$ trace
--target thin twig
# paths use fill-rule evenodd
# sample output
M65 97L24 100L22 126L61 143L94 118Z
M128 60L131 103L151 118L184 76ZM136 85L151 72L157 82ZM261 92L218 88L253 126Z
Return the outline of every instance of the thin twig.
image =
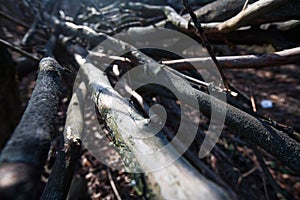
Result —
M20 21L17 19L8 15L5 13L1 11L0 12L0 16L10 21L15 23L16 24L20 26L23 26L25 28L29 28L29 26L25 23L21 21Z
M246 1L242 9L243 10L245 10L247 7L249 3L249 0L246 0Z
M195 34L202 40L202 44L207 50L214 63L217 67L222 78L224 82L225 87L229 92L229 87L225 75L224 75L213 50L205 34L200 22L199 21L196 15L192 9L188 1L189 0L183 0L183 3L185 7L189 13L196 29L196 33Z
M228 56L216 57L222 69L229 69L238 68L242 69L253 68L262 68L274 66L280 66L290 64L296 64L300 63L300 47L298 47L272 53L268 53L261 55L252 55L232 56ZM183 70L192 70L196 68L199 69L206 69L213 64L211 57L205 57L201 58L193 58L174 60L166 61L162 61L162 63L168 65L173 68L180 71Z
M39 61L40 59L23 50L17 47L13 44L2 39L0 39L0 44L2 44L7 47L14 51L15 51L35 61Z
M111 172L109 167L106 168L106 169L110 184L112 188L114 193L117 200L122 200L122 199L117 189L112 177Z
M284 194L284 192L274 179L265 163L262 155L255 144L251 145L251 149L252 148L255 155L259 163L263 173L266 178L275 192L277 197L280 199L287 199Z
M250 98L253 111L254 112L255 112L256 114L257 110L254 97L253 94L252 89L253 88L249 87L250 93Z

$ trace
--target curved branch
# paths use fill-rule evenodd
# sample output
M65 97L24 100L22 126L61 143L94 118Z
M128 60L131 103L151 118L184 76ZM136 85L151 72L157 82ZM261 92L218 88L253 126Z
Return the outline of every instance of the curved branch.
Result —
M15 130L11 138L2 151L0 159L0 193L2 199L15 199L19 198L24 199L36 199L38 191L37 192L36 185L40 182L40 178L44 164L47 158L50 145L55 130L54 127L60 90L60 77L61 67L52 58L44 58L40 63L39 68L40 70L32 96L19 124Z

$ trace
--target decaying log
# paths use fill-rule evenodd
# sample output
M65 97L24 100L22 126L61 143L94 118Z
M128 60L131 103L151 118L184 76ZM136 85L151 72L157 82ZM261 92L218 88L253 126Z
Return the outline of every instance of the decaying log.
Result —
M54 134L55 120L57 113L57 108L60 91L60 78L61 70L59 65L52 58L45 58L40 62L39 69L39 73L34 91L27 107L19 123L12 136L2 151L0 159L0 193L1 199L37 199L39 194L37 186L39 186L43 167L48 155L51 141Z

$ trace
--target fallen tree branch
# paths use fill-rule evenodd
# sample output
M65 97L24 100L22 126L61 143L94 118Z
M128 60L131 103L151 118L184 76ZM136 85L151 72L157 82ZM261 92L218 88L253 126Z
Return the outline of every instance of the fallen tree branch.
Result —
M235 56L231 56L217 57L217 59L222 69L227 69L238 68L242 69L247 68L262 68L274 66L280 66L290 64L300 64L300 47L296 48L290 49L278 52L265 54L261 55L251 55ZM168 65L173 68L177 70L183 70L204 69L209 69L214 63L210 57L205 57L201 58L193 58L176 60L166 61L162 61L162 63Z
M152 132L148 120L143 118L130 107L128 102L122 97L111 87L109 82L103 72L91 64L86 64L81 67L82 72L88 79L88 86L92 92L93 99L96 104L101 115L105 119L107 126L111 128L111 133L115 145L122 157L125 167L129 170L137 170L141 172L146 171L148 186L152 191L153 195L157 198L164 199L172 199L180 197L184 199L205 199L209 198L220 199L228 199L227 195L224 191L201 175L182 157L178 158L172 165L165 166L158 171L152 172L151 167L154 160L159 161L172 159L170 152L160 153L148 155L143 153L156 148L160 149L163 146L167 144L167 140L161 132L157 133L155 137L145 137ZM142 139L135 139L140 134L144 135ZM201 187L191 187L194 185L201 185ZM146 130L141 127L147 127L151 130ZM178 183L174 185L174 181Z
M72 180L75 167L78 158L80 153L81 147L81 133L83 129L83 112L85 99L87 94L87 90L85 84L82 82L78 87L78 88L73 95L70 102L67 113L67 117L64 132L61 143L62 141L61 149L59 149L58 154L49 179L41 197L41 199L48 199L65 200L68 194L69 188Z
M0 162L0 193L2 199L38 199L39 192L36 186L40 184L40 179L44 164L47 158L52 138L54 135L54 126L57 113L57 108L60 91L60 84L61 68L52 58L45 58L40 62L39 69L39 73L34 91L24 114L20 122L9 141L1 152Z
M289 4L296 6L300 6L297 4L294 5L295 0L268 0L264 1L260 0L249 5L243 10L242 8L245 2L239 1L238 2L232 1L227 1L223 4L217 1L212 3L212 6L208 8L208 10L204 7L199 9L198 13L197 18L202 24L201 25L206 34L217 33L226 33L234 31L241 27L248 25L258 25L264 23L270 23L275 21L279 19L282 20L288 20L293 19L298 16L294 14L290 16L286 16L290 8ZM185 32L194 33L196 28L192 25L193 26L187 26L189 18L188 15L181 16L174 10L170 10L170 14L166 15L163 11L163 6L159 9L161 10L160 14L167 16L168 20L177 28L181 31ZM287 11L277 14L274 10L285 5L288 4L285 8ZM212 15L212 20L206 20L201 18L201 14L204 14L204 19L206 11L207 12ZM167 21L163 21L156 24L156 26L165 26ZM229 6L229 11L220 12L220 10L226 9L226 6ZM234 10L241 10L237 15L233 16L236 11ZM222 14L213 14L214 11ZM225 16L232 16L230 19ZM202 21L206 21L208 23L202 23ZM145 10L149 7L144 7ZM223 15L224 12L228 14ZM232 9L232 4L234 4Z
M217 0L200 8L196 10L195 11L195 15L196 13L197 17L201 23L220 22L224 21L232 17L233 17L241 11L245 2L245 0L229 0L223 1ZM184 18L188 19L191 17L187 14L183 16ZM254 2L254 0L251 0L250 3Z
M122 199L119 193L112 177L111 171L109 167L108 168L107 166L106 171L108 175L109 181L113 191L117 200L122 200Z
M188 29L188 24L189 24L188 20L185 19L180 16L172 7L168 6L163 6L161 5L157 6L140 3L126 2L128 3L125 3L121 4L121 7L140 12L142 16L150 16L163 15L173 24L177 27L181 27L184 29Z
M237 199L237 197L234 191L217 175L208 167L195 155L189 149L185 150L186 146L173 134L171 130L170 130L165 126L163 129L163 131L166 136L173 144L176 149L181 149L178 151L184 151L184 157L200 172L206 177L225 189L228 193L232 199ZM133 90L127 85L125 88L129 94L135 98L135 99L146 113L150 113L150 107L137 92ZM174 121L177 121L175 123L181 124L180 123L177 118L173 118ZM166 100L167 104L170 105L170 101ZM178 116L180 116L180 109L177 113ZM146 116L150 117L149 114ZM217 148L216 146L213 148Z
M248 5L246 9L241 11L240 13L228 20L218 25L218 30L222 32L229 32L237 29L238 28L251 23L251 20L268 13L286 4L295 1L293 0L260 0L252 4Z
M224 31L226 26L233 26L234 23L239 27L245 23L249 25L254 25L279 21L295 19L299 17L298 9L300 5L298 1L289 1L285 3L275 2L270 2L270 4L266 1L256 2L252 0L248 2L249 4L243 10L243 5L245 4L245 0L229 0L225 1L215 1L202 7L195 11L196 14L200 22L204 24L205 29L205 22L209 28L209 23L212 23L216 26L219 26L220 31ZM184 19L189 19L189 15L184 15ZM283 5L280 10L275 7ZM267 8L260 8L262 6L267 6ZM261 5L261 3L266 4L270 5ZM214 24L213 22L218 22ZM257 12L259 8L259 12Z
M25 23L23 21L19 21L19 20L1 11L0 12L0 16L7 20L12 22L16 24L25 28L29 28L29 26Z

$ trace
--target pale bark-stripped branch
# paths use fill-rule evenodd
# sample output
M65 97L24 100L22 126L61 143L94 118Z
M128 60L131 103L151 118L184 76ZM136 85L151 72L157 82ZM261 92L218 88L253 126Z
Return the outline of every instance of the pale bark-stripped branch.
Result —
M207 34L208 33L225 33L234 31L241 27L248 25L250 25L258 18L267 14L276 9L294 1L296 0L260 0L256 2L247 6L247 8L238 13L238 14L227 20L222 22L218 22L202 23L201 25ZM189 31L194 32L194 28L190 27L189 29L184 31Z
M62 200L66 199L73 176L74 171L76 163L80 153L81 147L81 133L83 129L84 125L83 120L83 112L85 99L87 95L87 89L83 81L78 87L72 97L68 108L66 121L64 133L63 133L61 149L59 149L58 154L49 179L41 197L41 199L51 199Z
M237 197L234 191L218 176L208 167L196 156L188 149L184 152L184 157L194 166L206 177L213 181L217 184L222 187L227 191L231 198L236 199L237 199ZM178 138L174 137L174 135L171 130L164 126L163 131L167 138L172 141L176 149L182 149L178 151L183 151L186 147ZM139 94L134 91L127 85L127 92L137 100L140 105L146 113L149 113L150 109L150 107L143 99ZM172 119L176 121L178 120L174 119ZM180 115L179 113L176 114ZM169 100L168 103L169 105Z
M39 73L34 91L24 114L19 124L15 130L12 136L2 151L0 159L1 163L0 168L0 193L2 199L37 199L38 191L36 187L39 184L43 167L47 158L50 145L55 130L54 127L60 91L60 78L62 70L55 60L49 58L45 58L40 62L39 69Z
M218 25L218 30L223 32L227 32L235 30L238 28L248 24L254 19L258 17L268 13L286 4L295 1L293 0L260 0L252 4L248 5L246 9L241 11L240 13L226 21Z
M227 199L228 197L224 191L201 175L182 157L178 158L173 164L154 172L148 171L152 168L148 165L154 161L170 160L172 156L168 153L163 154L159 153L148 156L140 152L150 151L155 148L159 149L168 142L161 132L157 133L155 137L147 137L143 139L135 139L135 137L141 134L145 136L151 132L151 126L149 131L141 127L148 127L149 120L142 117L134 110L130 107L128 102L115 91L111 86L106 76L98 68L91 64L87 64L81 67L82 72L88 79L88 86L91 90L93 99L97 106L100 113L110 128L115 139L114 144L121 154L125 165L126 169L145 171L148 178L148 185L154 194L156 198L167 199L172 199L180 197L190 199L205 199L209 198L220 199ZM201 185L201 187L191 187L194 185ZM179 183L174 185L174 181ZM135 155L132 151L137 152ZM203 193L207 194L204 197Z
M298 47L296 48L290 49L278 52L265 54L261 55L253 55L231 56L217 57L218 62L223 69L227 69L238 68L242 69L251 68L262 68L274 66L280 66L290 64L300 64L300 48ZM201 58L192 58L176 60L162 61L162 63L168 65L173 68L177 70L182 70L203 69L208 69L213 66L213 60L209 57L205 57Z
M122 199L119 193L112 177L112 175L109 167L108 166L106 170L108 175L109 181L114 193L117 200L122 200Z

